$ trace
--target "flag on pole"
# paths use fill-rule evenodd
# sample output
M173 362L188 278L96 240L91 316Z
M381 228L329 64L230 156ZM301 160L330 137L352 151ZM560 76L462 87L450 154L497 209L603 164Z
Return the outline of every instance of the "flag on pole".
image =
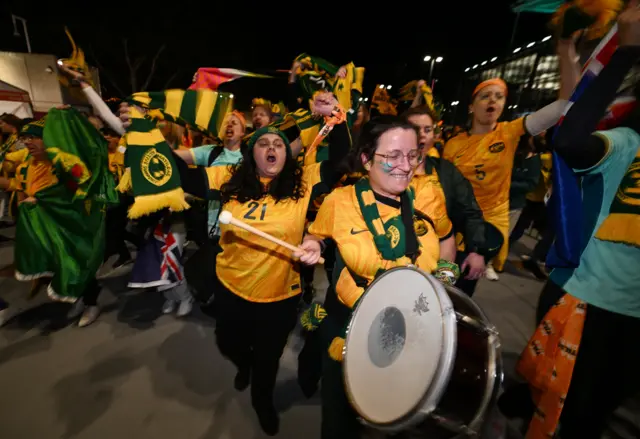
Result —
M190 90L210 89L215 91L222 83L229 82L241 77L266 78L273 78L273 76L258 74L242 70L227 68L199 68L194 76L193 81L189 89Z

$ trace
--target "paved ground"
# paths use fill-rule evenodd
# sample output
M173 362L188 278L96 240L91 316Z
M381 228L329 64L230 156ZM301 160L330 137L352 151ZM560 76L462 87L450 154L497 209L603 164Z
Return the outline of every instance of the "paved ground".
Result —
M197 312L183 320L159 314L163 300L160 294L128 291L125 276L108 280L99 300L104 312L97 323L81 330L63 319L69 305L52 303L42 295L29 302L24 301L29 286L9 277L0 277L0 295L14 305L24 306L26 310L0 329L0 439L80 439L254 439L263 438L252 410L247 392L237 394L231 385L235 370L215 349L213 330L214 322ZM481 281L476 299L501 332L507 373L511 374L514 362L533 330L534 307L542 284L529 276L511 269L514 274L504 273L499 282ZM319 438L319 399L304 400L295 382L296 356L301 347L300 337L293 335L282 360L276 397L282 413L280 438ZM12 261L12 245L0 244L0 268ZM325 276L317 276L323 283Z

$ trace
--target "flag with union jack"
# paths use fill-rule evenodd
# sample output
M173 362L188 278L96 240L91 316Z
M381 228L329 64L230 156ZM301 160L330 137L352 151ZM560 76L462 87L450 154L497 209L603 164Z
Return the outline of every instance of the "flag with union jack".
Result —
M184 237L171 231L170 221L163 219L156 226L153 232L140 248L137 254L136 259L128 286L132 288L147 288L156 287L160 290L165 290L173 287L184 281L184 270L182 260Z

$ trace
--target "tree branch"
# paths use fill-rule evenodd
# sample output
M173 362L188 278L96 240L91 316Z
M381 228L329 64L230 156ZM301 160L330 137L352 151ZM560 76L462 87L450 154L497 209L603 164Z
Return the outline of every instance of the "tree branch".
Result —
M166 46L163 44L158 50L153 58L148 76L142 87L142 91L148 90L147 89L156 69L156 64L159 57L161 53L162 53Z
M99 70L111 84L118 93L119 93L121 98L128 96L120 87L115 80L113 76L110 71L103 67L103 66L95 55L95 54L92 48L88 46L88 51L89 53Z
M179 72L179 70L178 70L171 75L165 83L162 89L163 90L167 90L171 84L178 74Z

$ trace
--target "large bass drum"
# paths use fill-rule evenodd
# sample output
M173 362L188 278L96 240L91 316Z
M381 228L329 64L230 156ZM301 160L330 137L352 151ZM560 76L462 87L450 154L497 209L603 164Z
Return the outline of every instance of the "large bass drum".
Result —
M478 436L493 406L502 382L502 364L498 334L479 307L465 294L453 287L445 287L432 276L414 267L400 267L385 272L372 283L353 312L346 337L343 368L345 389L350 402L365 425L390 433L410 432L412 437L445 438Z

